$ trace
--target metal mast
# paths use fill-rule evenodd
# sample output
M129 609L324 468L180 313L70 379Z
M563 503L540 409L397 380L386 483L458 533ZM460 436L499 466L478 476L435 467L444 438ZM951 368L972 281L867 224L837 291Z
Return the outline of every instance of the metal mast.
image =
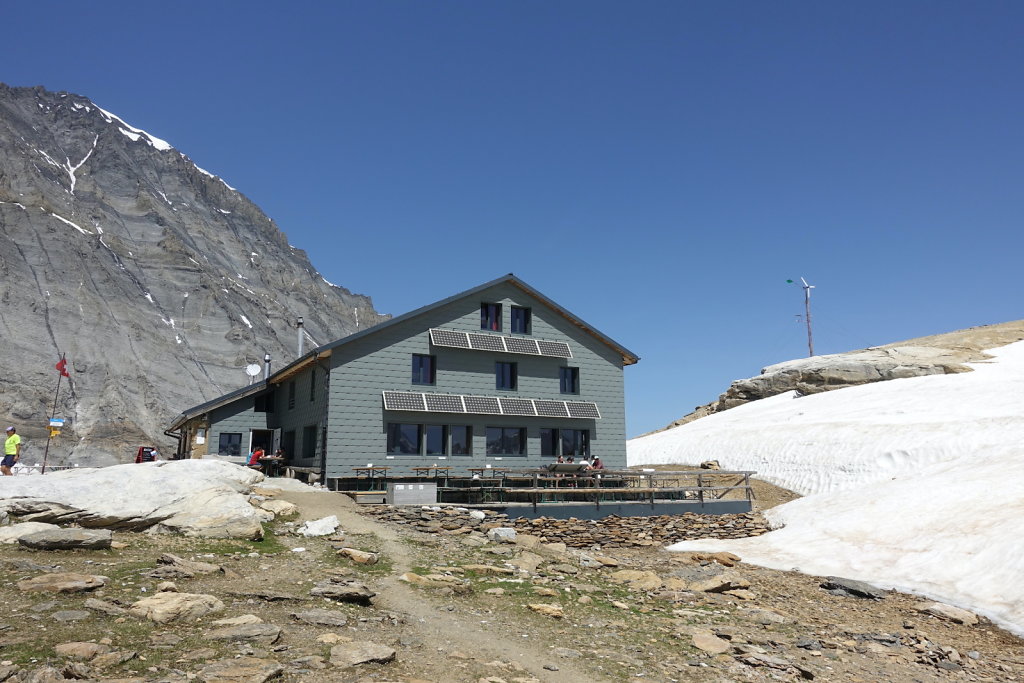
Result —
M805 294L805 318L807 330L809 357L814 357L810 301L811 291L814 287L808 284L805 279L801 277L802 286Z

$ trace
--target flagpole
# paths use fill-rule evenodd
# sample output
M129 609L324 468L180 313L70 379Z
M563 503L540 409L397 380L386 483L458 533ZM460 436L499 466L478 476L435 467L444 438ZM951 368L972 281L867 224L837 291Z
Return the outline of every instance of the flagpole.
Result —
M58 374L58 381L53 404L53 408L50 419L52 421L55 416L61 380L65 372L61 370ZM52 439L52 431L48 426L48 437L45 449L44 450L44 458L40 474L45 474L49 446ZM61 359L62 364L65 360L65 354L62 354Z

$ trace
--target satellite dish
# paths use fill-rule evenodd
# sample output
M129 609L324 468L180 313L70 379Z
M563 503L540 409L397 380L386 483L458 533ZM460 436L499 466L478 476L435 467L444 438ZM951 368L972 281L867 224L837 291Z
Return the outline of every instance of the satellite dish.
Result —
M261 370L261 365L253 363L246 366L245 371L248 376L254 377L260 374Z

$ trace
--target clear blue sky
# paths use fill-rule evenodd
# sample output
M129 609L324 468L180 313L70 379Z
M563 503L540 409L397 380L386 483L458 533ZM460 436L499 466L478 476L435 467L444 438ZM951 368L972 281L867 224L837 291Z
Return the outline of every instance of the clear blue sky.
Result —
M41 0L6 4L0 46L0 81L75 92L170 143L256 202L330 281L373 297L377 309L398 315L511 271L643 357L626 371L629 435L663 426L768 364L806 355L802 291L787 278L812 282L816 351L824 354L1021 317L1024 176L1024 2L679 2L517 1L72 3Z

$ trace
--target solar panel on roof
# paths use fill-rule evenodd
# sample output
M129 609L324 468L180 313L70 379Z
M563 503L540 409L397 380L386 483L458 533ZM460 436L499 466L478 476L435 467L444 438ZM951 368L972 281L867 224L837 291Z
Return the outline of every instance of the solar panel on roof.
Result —
M570 417L566 407L565 402L561 401L541 400L534 400L535 407L538 415L548 417Z
M468 334L471 348L478 350L499 351L504 353L505 347L502 337L495 335L489 335L470 333Z
M425 396L427 410L435 412L464 413L465 409L460 395L450 395L427 393Z
M461 348L469 348L469 343L466 332L438 329L430 329L430 335L431 341L434 345Z
M573 358L569 345L563 342L558 342L542 340L537 340L538 347L540 351L541 355L564 358Z
M566 402L566 404L570 417L577 418L583 418L598 419L601 417L596 404L588 402Z
M466 409L466 413L491 414L501 414L501 409L497 397L473 396L462 396Z
M509 415L532 416L536 415L532 400L513 398L501 398L499 399L503 414Z
M383 392L385 410L408 410L423 411L426 409L422 393L397 392L387 392Z
M540 353L538 349L536 340L516 337L506 337L504 341L508 351L512 353L516 353L537 355Z

